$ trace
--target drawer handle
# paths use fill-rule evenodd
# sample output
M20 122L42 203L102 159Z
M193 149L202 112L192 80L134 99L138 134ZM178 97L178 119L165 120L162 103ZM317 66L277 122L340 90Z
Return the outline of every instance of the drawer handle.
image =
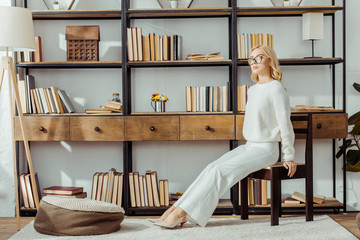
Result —
M150 129L150 131L155 131L157 129L153 126L151 126Z
M94 129L97 133L98 132L100 131L100 128L96 126Z
M39 131L44 132L45 130L46 129L42 126L40 126L39 129Z
M212 128L210 126L206 126L205 129L206 130L208 131Z
M321 123L317 124L317 128L319 129L323 126L320 124Z

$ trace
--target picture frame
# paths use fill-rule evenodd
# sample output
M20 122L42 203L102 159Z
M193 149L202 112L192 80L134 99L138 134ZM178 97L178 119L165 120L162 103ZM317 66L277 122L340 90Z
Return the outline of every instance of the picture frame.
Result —
M75 0L58 0L60 7L59 11L60 10L71 10L71 9L74 4ZM48 10L54 10L53 4L54 0L43 0L44 3Z

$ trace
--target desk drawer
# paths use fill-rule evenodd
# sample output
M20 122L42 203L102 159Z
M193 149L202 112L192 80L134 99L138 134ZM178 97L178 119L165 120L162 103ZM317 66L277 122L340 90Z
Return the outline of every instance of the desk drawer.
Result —
M236 115L236 140L244 140L244 137L242 132L243 130L244 119L245 115Z
M89 117L70 117L70 140L73 141L124 141L124 118L119 116L109 117L95 116L97 117Z
M47 116L24 116L24 127L29 141L69 141L69 117ZM15 138L18 142L23 140L20 124L19 117L15 117Z
M348 114L346 113L332 113L328 114L314 114L313 117L313 135L314 139L335 138L346 138L348 135Z
M125 139L128 141L133 141L156 140L179 140L179 116L132 116L130 117L126 117L125 124L126 128L125 129Z
M180 140L230 140L234 139L235 135L234 129L235 125L234 120L234 115L212 116L207 115L205 116L180 116Z

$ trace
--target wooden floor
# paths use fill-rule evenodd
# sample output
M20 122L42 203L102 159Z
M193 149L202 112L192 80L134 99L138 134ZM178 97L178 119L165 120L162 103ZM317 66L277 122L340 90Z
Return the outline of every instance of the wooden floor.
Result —
M360 231L355 221L355 218L357 213L350 213L346 214L329 214L330 217L343 226L349 231L355 235L359 240L360 238ZM15 218L8 218L2 217L4 218L0 218L0 240L4 240L10 238L11 236L17 232L16 227L16 223ZM23 227L34 219L33 217L22 217L21 220L21 226ZM269 216L264 215L258 216L250 215L249 218L269 218ZM217 216L215 217L220 217L239 218L239 216ZM150 217L141 217L138 216L134 217L130 217L133 218L152 218ZM295 215L298 216L300 215Z

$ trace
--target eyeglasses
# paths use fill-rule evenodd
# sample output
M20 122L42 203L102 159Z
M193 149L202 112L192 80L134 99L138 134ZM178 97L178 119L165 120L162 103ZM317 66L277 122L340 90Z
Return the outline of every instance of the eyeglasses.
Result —
M263 55L259 55L255 57L250 57L248 60L248 64L251 65L255 63L260 64L262 61L264 57Z

